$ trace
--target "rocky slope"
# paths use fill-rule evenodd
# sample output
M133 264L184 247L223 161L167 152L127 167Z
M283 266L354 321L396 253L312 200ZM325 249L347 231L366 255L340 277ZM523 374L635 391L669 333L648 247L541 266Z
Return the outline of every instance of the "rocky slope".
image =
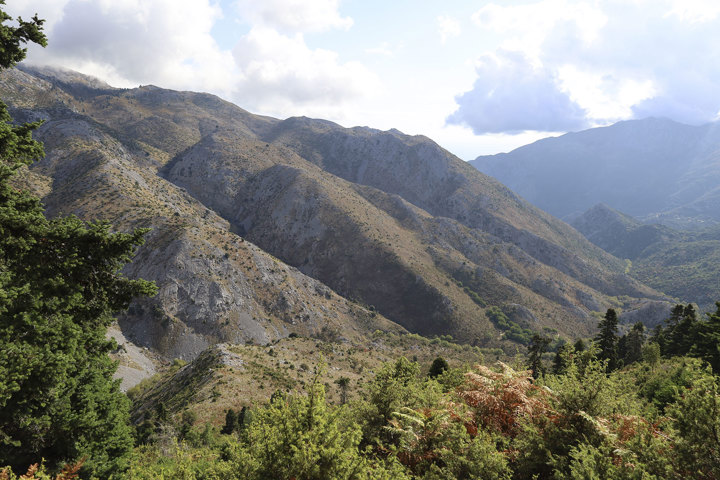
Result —
M46 143L47 158L33 166L23 181L41 194L50 214L73 213L87 219L103 217L121 229L146 225L154 228L127 273L158 281L159 297L134 304L119 321L124 334L136 343L152 347L167 357L191 358L208 345L219 342L266 342L293 333L359 338L370 329L401 329L387 318L412 331L428 335L450 334L462 341L483 344L507 344L494 313L500 309L517 328L555 331L567 336L588 335L597 323L590 313L614 306L630 310L662 295L624 275L624 263L591 244L575 230L534 207L426 138L363 128L346 129L326 121L297 118L282 120L253 115L212 95L164 90L150 86L129 90L115 89L74 73L26 68L2 74L0 92L19 120L46 118L37 136Z
M702 228L720 222L720 124L714 123L701 126L684 125L665 119L649 119L620 122L609 127L597 128L542 140L519 148L509 153L479 157L471 163L481 171L496 178L537 206L558 217L570 220L596 204L603 203L643 221L650 221L680 228Z
M128 314L119 317L119 324L125 337L137 345L152 348L166 358L193 358L207 347L218 342L263 343L295 333L314 336L331 335L357 341L376 329L403 331L400 327L361 306L342 298L325 285L287 265L231 232L229 224L182 189L156 175L163 162L142 149L139 142L120 135L83 113L82 95L87 95L83 84L72 83L73 88L62 91L46 80L16 71L2 78L2 90L10 93L10 102L20 108L12 112L18 121L42 119L46 122L36 133L45 144L46 158L34 164L22 181L42 194L48 215L74 214L88 220L108 220L119 230L142 227L151 229L134 262L126 268L126 275L157 281L160 292L156 297L132 303ZM92 92L120 92L106 86ZM66 81L70 73L59 78Z

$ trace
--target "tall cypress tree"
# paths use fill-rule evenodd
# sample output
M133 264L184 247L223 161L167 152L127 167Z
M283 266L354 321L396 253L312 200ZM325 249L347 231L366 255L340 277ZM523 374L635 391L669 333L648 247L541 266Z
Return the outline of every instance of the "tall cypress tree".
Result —
M105 223L86 224L74 217L47 220L39 198L13 187L12 178L19 169L44 155L42 145L32 139L32 132L40 123L14 125L6 105L0 101L0 464L22 470L44 458L49 467L86 457L83 476L95 475L104 479L126 467L132 445L131 428L128 421L128 399L119 392L119 383L111 378L117 366L106 355L116 344L105 339L106 328L112 321L112 314L125 308L133 296L154 293L154 284L125 278L119 272L142 240L143 230L127 234L112 234ZM25 57L27 42L46 44L41 21L36 15L29 23L18 18L16 26L4 25L12 18L0 9L0 68L10 68Z
M607 371L615 370L618 366L618 318L615 309L608 309L603 319L598 324L599 332L595 339L598 345L600 358L607 361Z

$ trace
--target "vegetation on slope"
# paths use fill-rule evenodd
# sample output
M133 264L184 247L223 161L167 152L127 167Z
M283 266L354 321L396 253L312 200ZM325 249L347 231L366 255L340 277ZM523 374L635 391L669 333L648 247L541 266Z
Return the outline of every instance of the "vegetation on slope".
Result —
M628 273L656 289L683 301L696 303L703 309L710 309L720 287L720 227L709 227L695 231L682 231L658 224L644 224L605 205L597 205L572 222L573 226L586 236L590 241L617 257L629 260Z
M42 145L32 139L32 132L40 123L14 125L5 104L0 102L0 353L0 463L19 468L45 458L50 469L57 469L65 462L87 457L80 471L85 475L109 476L127 469L132 440L128 417L128 400L118 391L118 382L111 378L117 366L107 357L115 343L104 338L106 327L113 321L112 314L126 308L132 297L155 293L154 284L140 280L129 280L119 272L142 241L143 229L127 234L111 234L106 223L85 224L73 216L47 220L38 198L12 185L11 181L18 169L43 156ZM34 16L30 23L18 18L16 27L0 25L0 67L9 68L26 56L23 44L31 41L45 46L41 20ZM11 18L0 10L0 23Z

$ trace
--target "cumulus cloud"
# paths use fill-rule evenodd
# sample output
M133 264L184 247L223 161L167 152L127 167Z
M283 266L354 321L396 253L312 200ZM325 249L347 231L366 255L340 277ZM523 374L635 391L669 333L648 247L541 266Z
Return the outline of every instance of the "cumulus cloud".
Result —
M353 19L339 15L337 0L265 0L260 2L240 0L225 13L215 0L16 0L11 14L29 16L37 9L42 17L49 18L45 28L50 40L47 50L32 50L30 59L33 63L58 65L102 78L115 86L127 87L151 83L167 88L212 92L255 111L283 116L305 110L322 113L341 108L345 101L365 96L378 87L379 79L357 61L342 61L335 51L308 47L303 32L314 32L333 28L348 29ZM222 49L212 36L213 29L223 16L238 14L234 7L238 7L250 28L233 49Z
M607 17L595 2L580 2L568 0L543 0L516 5L501 5L490 3L482 7L472 15L471 19L477 26L502 34L505 40L501 48L522 51L527 55L536 58L541 55L544 39L560 26L574 25L578 36L575 40L584 43L593 42L607 21Z
M243 37L234 50L234 58L242 73L238 83L237 95L259 104L281 106L285 104L304 105L314 103L336 104L349 98L363 95L378 84L377 78L358 62L339 62L337 52L320 49L310 49L305 43L301 34L290 36L282 35L273 29L256 27Z
M682 122L695 124L716 120L720 109L720 52L716 47L720 34L720 6L713 0L680 0L636 1L616 0L571 2L567 0L542 0L505 6L494 4L485 5L472 16L474 23L483 29L503 35L503 42L494 57L505 60L489 62L487 52L482 58L473 90L457 97L458 109L447 121L470 124L477 133L493 131L518 131L520 126L534 130L552 129L571 130L585 124L601 124L625 118L666 117ZM543 66L531 70L515 61L509 62L503 51L519 51L535 65ZM484 108L500 119L498 126L489 122L486 112L472 112L471 108ZM495 103L499 91L503 95L504 108ZM528 111L534 105L542 110L528 115ZM518 108L525 103L528 109Z
M304 34L332 29L349 29L354 21L339 14L339 0L238 0L236 4L242 18L251 25L250 31L242 37L233 50L234 61L239 73L233 95L241 104L255 107L271 114L282 114L313 111L326 112L339 108L346 101L371 94L379 84L379 79L358 61L342 62L335 51L319 48L310 48L304 39Z
M572 36L557 30L546 39L544 60L553 65L572 64L575 68L588 74L614 79L606 85L646 85L645 91L637 90L635 97L622 98L610 88L603 89L608 101L625 104L629 113L626 118L643 118L649 116L665 117L685 123L698 124L716 120L720 104L720 52L716 47L720 34L720 20L717 8L702 9L704 2L695 0L684 3L672 0L651 3L637 2L611 2L604 6L609 19L596 40L589 44L583 45L572 42Z
M30 57L32 62L55 64L100 76L120 86L151 82L171 88L201 88L218 91L228 88L227 76L222 75L225 65L232 62L232 54L220 50L209 32L221 13L218 7L205 0L158 0L150 1L128 0L70 0L64 2L62 10L51 22L47 29L50 42L46 50Z
M243 18L253 25L262 26L276 29L280 31L299 32L309 32L322 31L334 28L349 29L354 21L348 17L342 17L339 12L339 0L237 0L238 10Z
M447 40L451 37L458 37L461 33L461 28L460 24L458 20L452 17L444 15L442 15L437 18L438 28L441 39L441 43L445 44Z
M528 58L517 52L501 51L496 54L486 55L480 59L476 68L477 78L471 90L455 98L459 108L447 120L449 124L467 125L478 135L488 133L512 133L533 130L549 132L575 130L587 127L586 112L564 92L559 88L559 81L553 73L540 65L533 65Z

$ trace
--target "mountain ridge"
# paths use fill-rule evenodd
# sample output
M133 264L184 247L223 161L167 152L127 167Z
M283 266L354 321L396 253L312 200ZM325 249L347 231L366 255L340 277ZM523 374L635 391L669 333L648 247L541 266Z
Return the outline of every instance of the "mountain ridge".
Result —
M712 123L699 126L684 125L667 119L651 118L619 122L610 126L590 129L541 140L506 153L479 157L469 163L505 183L532 203L561 218L570 220L601 201L640 220L686 228L695 228L720 223L720 214L715 206L720 202L720 191L717 187L720 177L720 124Z
M355 341L374 328L402 331L403 327L428 335L451 334L463 342L511 346L487 310L491 305L501 309L518 328L555 331L569 337L589 335L595 327L591 312L614 306L630 310L665 297L625 275L623 263L586 241L579 233L529 204L496 181L481 174L428 139L361 127L346 129L330 122L299 118L281 120L255 115L211 95L146 87L134 89L68 88L66 75L57 82L34 76L35 68L3 73L0 86L17 119L42 118L48 120L36 133L46 145L47 157L30 169L23 181L41 194L50 214L73 213L87 219L104 218L120 228L147 226L155 228L127 273L158 281L159 297L133 306L119 321L125 336L166 356L194 357L207 345L221 341L265 343L293 332L315 335L333 333Z

